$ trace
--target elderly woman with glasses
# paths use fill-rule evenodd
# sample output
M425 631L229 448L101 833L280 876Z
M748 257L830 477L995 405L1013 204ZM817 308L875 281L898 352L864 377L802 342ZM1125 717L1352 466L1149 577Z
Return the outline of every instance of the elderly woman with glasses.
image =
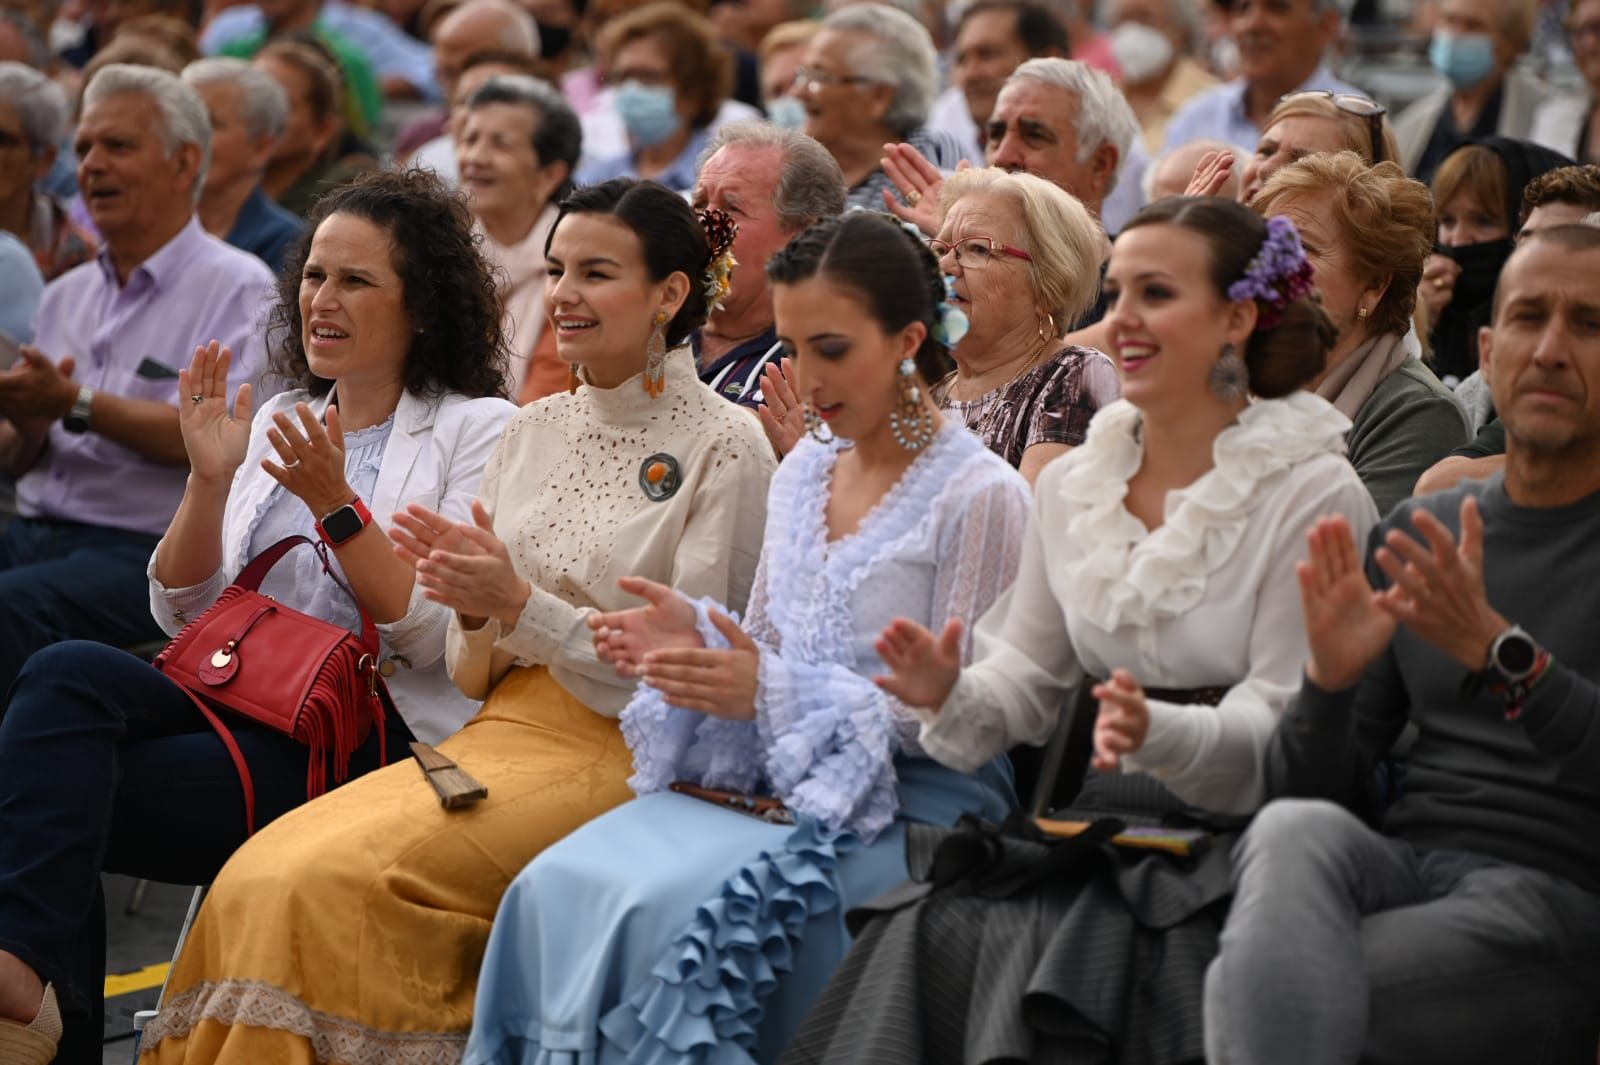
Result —
M824 145L840 164L848 190L848 205L883 211L882 192L895 186L879 165L886 143L908 142L942 171L953 169L961 157L960 145L951 135L924 126L939 84L935 49L928 31L913 18L896 9L878 4L860 4L838 10L827 18L807 46L802 65L796 70L794 94L805 110L804 131Z
M935 403L954 415L1032 483L1048 461L1082 443L1094 412L1120 394L1115 368L1105 353L1062 341L1069 328L1095 300L1099 284L1100 229L1081 202L1043 178L988 168L958 172L943 184L939 236L928 242L945 272L952 303L965 313L970 328L952 351L956 370L932 386Z
M47 77L20 63L0 62L0 231L9 232L29 248L39 270L48 281L94 256L97 240L70 220L66 207L39 190L38 182L52 169L69 110L65 95Z
M1366 166L1399 159L1398 143L1383 106L1364 96L1310 89L1281 97L1265 124L1254 153L1245 164L1239 186L1239 202L1248 204L1276 171L1307 156L1320 153L1344 151L1354 152ZM1218 152L1202 157L1187 191L1188 195L1215 195L1227 182L1235 162L1231 152Z
M1546 100L1534 111L1529 140L1569 156L1581 163L1600 163L1600 109L1595 106L1600 94L1600 0L1575 0L1568 9L1566 30L1575 63L1584 83L1578 91Z
M1313 268L1322 306L1338 331L1323 371L1308 385L1353 422L1346 436L1349 459L1382 514L1409 497L1423 471L1468 441L1468 420L1463 407L1420 358L1420 345L1409 327L1424 263L1432 247L1433 213L1430 191L1389 162L1370 167L1352 152L1316 154L1281 169L1270 178L1250 204L1262 216L1284 215L1294 222Z

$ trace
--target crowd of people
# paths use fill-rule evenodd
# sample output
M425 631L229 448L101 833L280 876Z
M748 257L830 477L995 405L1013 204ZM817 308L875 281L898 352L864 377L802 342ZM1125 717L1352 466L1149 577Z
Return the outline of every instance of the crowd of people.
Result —
M1433 87L1402 101L1365 90L1346 50L1374 5L1329 0L827 0L0 0L0 469L7 492L0 575L0 1063L99 1063L106 950L102 872L208 887L138 1051L144 1065L188 1063L994 1063L1593 1063L1600 1037L1600 630L1590 598L1600 571L1600 313L1600 0L1433 0L1389 33L1426 51ZM240 716L220 730L156 652L227 602L248 574L275 606L376 641L365 675L394 712L335 751ZM410 746L471 776L472 801L443 803ZM296 536L316 547L253 567Z

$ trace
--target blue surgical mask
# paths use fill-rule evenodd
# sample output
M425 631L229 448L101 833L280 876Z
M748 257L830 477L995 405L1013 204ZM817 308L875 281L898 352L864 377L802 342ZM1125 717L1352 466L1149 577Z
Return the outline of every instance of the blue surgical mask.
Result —
M1495 61L1493 42L1486 34L1455 34L1439 31L1434 34L1430 44L1429 57L1433 67L1458 89L1469 89L1483 82L1494 71Z
M635 80L628 80L616 89L614 96L615 107L631 139L636 146L644 148L653 147L667 140L679 129L682 120L676 109L675 95L672 88L647 86Z
M807 115L803 104L796 97L785 95L769 101L766 108L769 121L773 124L782 128L798 130L803 128Z

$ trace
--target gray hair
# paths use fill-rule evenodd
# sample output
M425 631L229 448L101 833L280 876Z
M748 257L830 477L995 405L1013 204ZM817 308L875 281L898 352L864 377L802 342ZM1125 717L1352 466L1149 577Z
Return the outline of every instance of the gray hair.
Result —
M44 70L50 62L50 50L43 36L30 20L17 11L7 8L0 8L0 25L9 25L21 36L28 56L27 64L37 70Z
M156 68L129 64L108 64L92 77L82 96L84 110L110 97L128 93L144 94L155 103L161 117L160 135L169 159L183 145L194 145L200 149L201 159L193 187L194 202L198 203L210 159L211 128L206 108L195 90L174 74Z
M1117 149L1119 160L1106 194L1114 188L1135 138L1140 135L1140 125L1131 107L1108 75L1079 61L1049 57L1031 59L1018 66L1004 85L1009 86L1019 81L1029 80L1059 88L1074 94L1080 102L1075 125L1078 143L1077 162L1085 162L1103 145L1109 143Z
M63 90L51 80L33 68L17 62L0 62L0 106L12 107L17 113L32 155L37 158L50 149L59 145L65 132L69 103Z
M289 113L289 104L286 92L274 78L252 64L238 58L204 58L190 63L182 73L183 80L196 89L209 85L224 84L238 86L242 119L252 138L269 137L276 139L284 133Z
M852 58L856 75L894 87L895 95L885 119L886 123L901 133L908 133L926 122L939 87L936 52L930 34L918 20L895 8L878 3L862 3L845 7L829 15L822 24L822 28L864 34L874 38L873 42L856 50Z
M697 174L714 154L724 148L772 149L782 153L782 162L774 195L774 204L780 225L787 231L796 231L816 222L842 214L846 205L846 191L842 172L835 158L815 139L797 130L782 128L760 119L753 119L728 124L718 129L696 163Z
M475 91L465 104L466 113L494 104L506 104L527 107L539 113L539 120L532 139L533 151L541 166L556 162L565 163L568 169L567 179L553 195L552 200L563 198L571 190L582 147L582 122L566 98L548 82L526 75L493 75Z

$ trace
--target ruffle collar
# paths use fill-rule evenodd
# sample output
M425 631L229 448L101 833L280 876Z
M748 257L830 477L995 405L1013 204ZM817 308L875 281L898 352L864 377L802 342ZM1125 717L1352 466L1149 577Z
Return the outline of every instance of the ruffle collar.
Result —
M1343 454L1350 421L1323 398L1302 390L1286 398L1254 401L1213 443L1213 469L1166 499L1164 524L1152 533L1124 507L1128 480L1137 472L1142 458L1142 412L1124 399L1105 406L1093 418L1085 444L1067 459L1057 489L1069 507L1066 534L1075 556L1066 566L1076 610L1105 631L1182 615L1202 601L1209 577L1231 557L1243 537L1253 509L1264 493L1293 467L1319 454Z

